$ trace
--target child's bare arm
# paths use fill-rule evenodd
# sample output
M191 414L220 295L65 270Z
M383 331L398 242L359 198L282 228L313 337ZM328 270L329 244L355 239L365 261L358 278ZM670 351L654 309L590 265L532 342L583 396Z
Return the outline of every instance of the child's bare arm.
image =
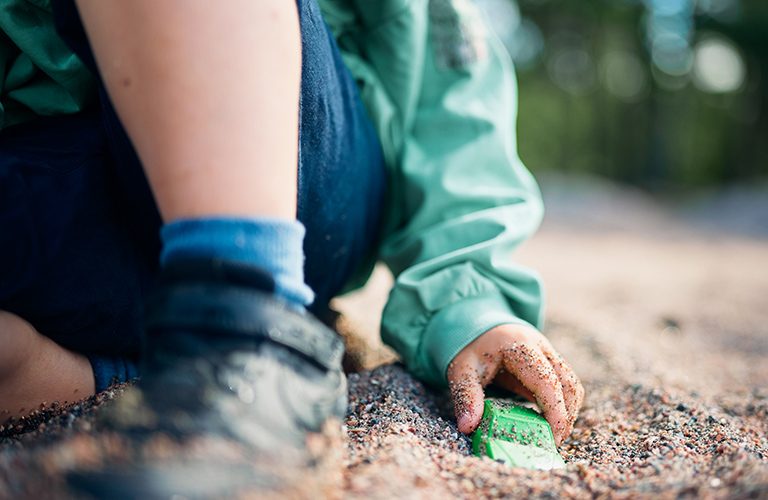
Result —
M508 324L493 328L465 347L454 359L448 369L447 375L455 408L458 426L462 432L469 433L475 430L482 417L484 393L484 387L492 383L517 393L538 404L552 427L558 445L570 434L583 401L584 389L571 368L543 335L532 327L514 324Z

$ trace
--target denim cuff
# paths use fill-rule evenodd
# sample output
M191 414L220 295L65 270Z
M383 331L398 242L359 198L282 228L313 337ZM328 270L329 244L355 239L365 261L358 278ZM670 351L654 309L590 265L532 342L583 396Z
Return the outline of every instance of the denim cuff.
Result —
M95 392L98 393L107 389L112 385L130 381L139 377L138 362L134 359L119 357L89 356L88 358L92 367L95 383Z

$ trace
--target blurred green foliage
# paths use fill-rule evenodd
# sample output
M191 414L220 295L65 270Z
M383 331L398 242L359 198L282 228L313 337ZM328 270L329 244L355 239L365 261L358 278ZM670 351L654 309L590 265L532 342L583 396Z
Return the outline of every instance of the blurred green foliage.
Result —
M684 189L747 181L768 176L768 0L518 0L486 0L481 2L491 12L496 30L516 60L520 90L519 153L532 171L552 170L593 173L653 190Z

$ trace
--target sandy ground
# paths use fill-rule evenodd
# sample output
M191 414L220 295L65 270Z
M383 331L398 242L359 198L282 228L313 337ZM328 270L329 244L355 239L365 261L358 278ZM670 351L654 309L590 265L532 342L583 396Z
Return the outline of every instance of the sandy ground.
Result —
M768 205L757 201L748 212L711 209L721 200L669 210L636 193L603 185L568 189L569 183L545 183L550 213L540 233L514 257L540 271L548 289L548 335L583 380L588 395L573 435L560 449L568 468L558 472L535 472L513 469L486 459L472 458L468 440L457 433L445 393L429 390L409 376L377 338L377 322L391 278L379 269L366 291L339 300L336 305L344 314L339 327L350 336L351 365L362 370L350 375L350 404L345 437L335 439L340 451L322 495L348 498L533 496L540 497L691 497L768 498L768 253ZM114 390L69 410L44 412L15 428L0 430L0 497L69 497L60 472L94 460L94 435L90 421L102 402L116 396Z

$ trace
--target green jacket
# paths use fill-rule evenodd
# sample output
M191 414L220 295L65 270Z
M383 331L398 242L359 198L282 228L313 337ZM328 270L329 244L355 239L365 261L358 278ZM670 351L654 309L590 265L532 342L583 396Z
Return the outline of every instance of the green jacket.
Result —
M324 13L377 127L390 171L390 194L385 235L379 256L397 277L382 318L382 339L397 351L414 375L431 383L445 386L447 366L460 350L490 328L507 323L528 323L540 328L542 321L542 293L538 275L512 262L512 251L537 229L544 211L537 185L520 160L516 150L516 85L511 61L503 46L487 28L475 6L467 0L320 0Z
M79 59L56 34L49 0L3 0L0 9L0 129L40 116L74 113L81 110L96 97L96 85L91 75Z
M543 212L539 191L533 178L518 158L515 139L516 87L511 61L500 42L488 31L470 0L319 0L327 21L335 35L345 60L356 80L379 133L389 170L387 216L378 257L389 266L396 278L382 320L382 339L394 348L415 376L435 385L446 385L445 372L451 360L465 346L493 326L509 323L528 323L540 328L542 319L542 294L539 280L535 273L512 262L512 251L538 228Z

